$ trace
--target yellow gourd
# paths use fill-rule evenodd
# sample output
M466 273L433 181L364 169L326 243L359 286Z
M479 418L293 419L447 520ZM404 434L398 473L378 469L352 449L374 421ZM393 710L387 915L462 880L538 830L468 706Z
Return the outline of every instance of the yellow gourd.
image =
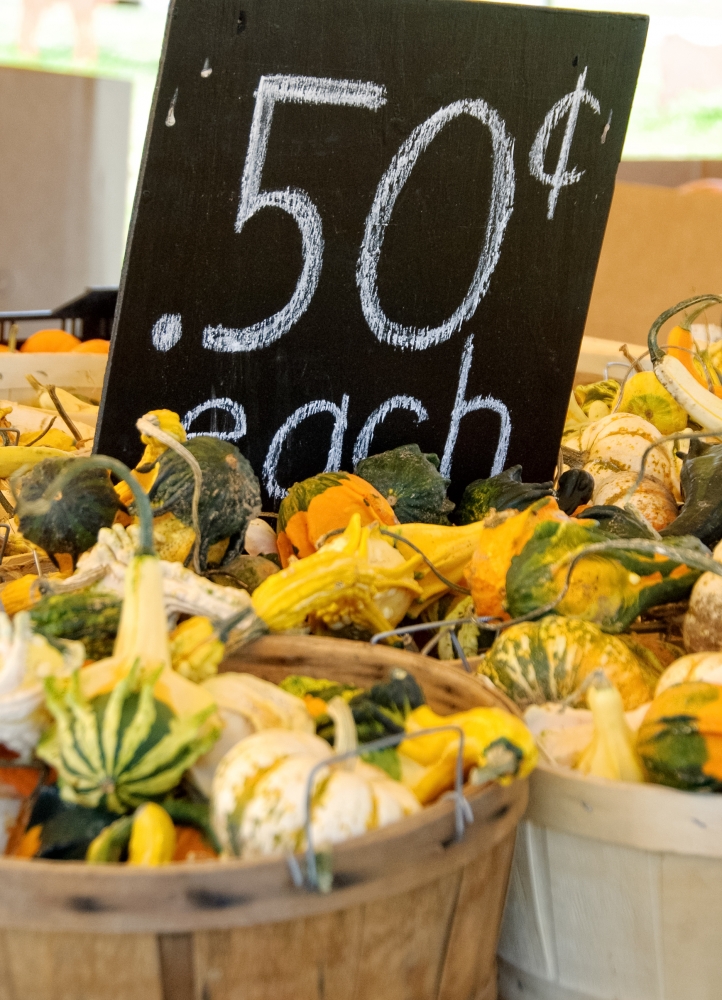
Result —
M406 721L406 732L410 734L423 730L446 726L458 726L464 732L464 775L474 768L478 773L471 778L478 782L495 779L507 785L512 779L524 777L532 771L537 761L537 750L533 737L522 721L510 713L498 708L478 708L448 716L439 716L425 704L411 712ZM427 804L455 786L459 737L452 729L403 741L399 748L400 753L422 767L412 786L412 790L422 804Z
M128 863L132 865L140 865L155 866L168 863L173 859L176 843L175 829L169 814L160 806L153 802L147 802L136 810L133 819L129 847Z
M590 745L582 754L576 766L584 774L614 780L632 782L644 782L644 775L641 763L635 747L635 737L625 720L623 700L616 688L602 675L594 680L587 693L587 703L592 712L594 724L594 733Z

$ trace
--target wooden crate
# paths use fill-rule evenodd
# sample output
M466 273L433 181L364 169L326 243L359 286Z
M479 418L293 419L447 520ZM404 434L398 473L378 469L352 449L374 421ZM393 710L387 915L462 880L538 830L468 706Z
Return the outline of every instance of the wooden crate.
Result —
M25 377L30 374L43 384L51 384L71 391L75 390L84 396L99 401L102 391L107 360L107 355L68 352L52 353L17 353L3 352L0 356L0 398L20 403L29 402L36 394Z
M529 811L519 830L499 950L501 998L511 1000L719 1000L722 990L720 983L719 930L722 925L722 797L682 792L660 786L608 782L542 766L531 776Z
M27 1000L493 1000L497 996L495 954L517 823L527 804L527 781L503 788L494 784L467 792L474 819L461 842L454 842L453 804L445 800L402 822L339 845L334 851L335 889L326 896L294 888L285 860L184 863L149 869L62 862L0 859L0 997ZM371 645L311 637L267 637L225 664L225 669L248 671L274 681L294 672L332 677L366 686L387 678L392 667L401 666L416 676L432 708L441 713L504 702L467 674L414 654Z

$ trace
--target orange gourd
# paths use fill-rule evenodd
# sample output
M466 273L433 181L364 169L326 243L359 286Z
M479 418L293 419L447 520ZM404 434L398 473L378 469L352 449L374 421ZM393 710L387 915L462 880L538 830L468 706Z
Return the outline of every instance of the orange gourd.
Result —
M80 344L79 340L71 334L61 329L45 329L32 334L18 349L24 353L56 353L73 351Z
M278 551L284 568L288 565L292 556L303 558L314 553L321 538L332 531L346 528L355 512L360 515L362 527L374 522L392 526L397 520L388 502L370 483L355 475L342 472L328 472L294 484L280 505L278 519Z
M671 330L667 337L667 353L681 362L684 366L700 384L709 390L709 384L702 360L697 357L696 346L690 330L682 326L678 325ZM719 380L710 368L709 373L712 380L714 394L722 399L722 385L719 384Z
M554 498L543 498L521 512L504 512L487 517L466 574L477 615L495 617L505 621L510 618L504 607L506 592L506 577L513 557L519 554L533 535L535 527L543 521L551 520L566 521L570 519L560 510Z
M73 353L109 354L109 341L101 339L92 339L81 343L72 349Z

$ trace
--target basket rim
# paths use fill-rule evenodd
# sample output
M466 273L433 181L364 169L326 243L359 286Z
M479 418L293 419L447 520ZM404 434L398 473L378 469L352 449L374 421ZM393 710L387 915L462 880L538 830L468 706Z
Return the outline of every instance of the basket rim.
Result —
M489 850L512 832L527 806L528 779L518 779L506 786L491 783L477 788L465 786L465 797L475 817L460 843L454 842L454 803L448 800L435 803L396 823L335 845L332 860L341 885L326 896L294 888L285 857L274 856L256 860L226 859L175 863L149 868L120 865L90 865L84 861L0 857L0 927L29 927L52 931L62 919L63 929L102 932L154 931L168 933L207 928L227 928L287 918L287 914L326 912L412 888L455 870L479 853ZM467 673L403 650L367 646L362 653L357 642L304 636L268 636L224 663L241 667L262 656L277 665L285 658L296 667L320 650L332 652L336 660L345 651L366 662L391 667L402 664L414 674L414 667L436 674L441 687L466 690L482 704L504 702Z

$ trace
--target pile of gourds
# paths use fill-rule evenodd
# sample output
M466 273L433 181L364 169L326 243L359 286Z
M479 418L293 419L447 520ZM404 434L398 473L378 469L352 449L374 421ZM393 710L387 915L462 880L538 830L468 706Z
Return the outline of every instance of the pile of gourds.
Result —
M12 479L19 528L37 544L45 537L49 557L59 541L75 560L84 538L74 517L97 497L130 523L101 526L98 541L78 557L75 573L37 582L25 594L31 608L0 615L0 756L21 762L15 780L25 784L39 762L52 769L52 782L37 775L32 797L5 849L10 856L86 860L91 863L157 864L225 855L249 858L304 849L307 825L317 850L409 816L454 787L463 731L462 773L472 784L526 776L537 761L534 739L519 718L501 709L478 709L442 718L430 710L418 685L403 672L369 691L295 676L279 687L248 674L217 674L228 634L244 642L268 630L283 631L315 620L327 627L348 619L374 628L393 607L422 592L413 570L424 561L419 554L406 559L352 511L347 528L314 553L246 588L221 585L155 552L156 520L171 517L184 538L186 513L194 534L188 557L209 567L212 546L238 532L247 548L248 525L258 511L259 486L244 458L231 446L210 438L191 443L191 487L186 497L183 474L188 456L166 443L160 454L181 455L184 464L130 473L120 462L100 456L42 463ZM157 417L139 422L148 432L147 450L171 438ZM172 512L151 504L171 478ZM373 742L392 735L399 749ZM1 597L16 599L11 582ZM166 421L178 431L177 418L165 413ZM450 725L455 729L425 734L426 730ZM114 489L109 472L121 481Z
M524 484L519 466L469 484L455 508L436 459L413 444L361 460L353 472L324 472L291 486L276 515L262 514L259 479L236 446L208 435L188 439L176 413L154 410L137 420L143 451L132 473L110 458L84 458L75 450L22 459L23 446L4 438L0 453L7 518L18 538L55 572L12 579L0 591L7 618L0 620L0 752L46 763L58 775L56 786L39 785L30 825L9 841L11 854L147 863L222 852L245 857L303 846L305 792L309 779L355 806L320 805L309 818L315 843L328 844L406 815L453 787L459 740L455 735L406 739L395 750L342 766L333 760L376 737L417 733L440 724L417 690L352 692L332 678L318 688L301 677L280 688L253 677L216 673L226 651L268 632L382 640L462 662L516 702L548 759L597 777L660 781L683 788L722 788L722 765L715 762L722 642L722 548L710 551L722 538L722 397L714 347L698 352L686 327L674 328L666 355L658 346L658 332L672 310L651 328L652 370L574 390L556 479L546 483ZM465 732L465 778L506 780L528 773L537 754L528 730L509 713L481 710L445 719Z

